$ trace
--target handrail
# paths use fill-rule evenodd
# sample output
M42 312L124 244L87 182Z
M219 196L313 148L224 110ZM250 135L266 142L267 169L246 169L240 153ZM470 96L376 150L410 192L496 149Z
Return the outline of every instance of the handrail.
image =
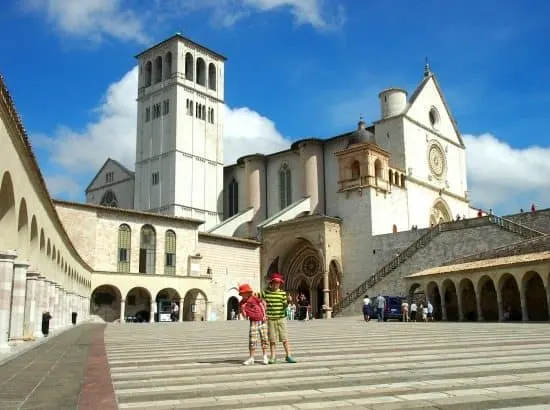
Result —
M494 215L489 215L489 220L492 224L497 225L504 229L529 239L532 238L543 236L546 234L536 230L512 221L508 219Z

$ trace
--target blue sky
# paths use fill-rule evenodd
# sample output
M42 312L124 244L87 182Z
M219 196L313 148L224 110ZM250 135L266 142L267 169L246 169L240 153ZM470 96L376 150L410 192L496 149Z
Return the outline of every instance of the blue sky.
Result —
M111 156L133 167L135 120L135 54L177 31L229 57L225 72L227 111L226 148L229 163L246 147L247 151L274 150L287 146L289 140L311 136L328 137L354 128L360 112L370 121L379 117L377 91L390 86L406 87L411 92L421 79L425 55L436 74L467 143L470 191L475 204L503 213L529 207L534 200L540 208L550 206L550 148L545 134L550 127L550 84L550 55L547 50L550 38L550 3L534 0L525 5L513 0L459 2L388 0L382 2L366 0L118 0L8 0L0 16L0 34L3 56L0 67L30 134L52 194L60 198L82 200L82 192L106 157Z

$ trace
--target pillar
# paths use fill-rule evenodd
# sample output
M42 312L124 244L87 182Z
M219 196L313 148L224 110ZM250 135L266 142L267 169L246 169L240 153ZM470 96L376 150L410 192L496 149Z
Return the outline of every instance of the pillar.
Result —
M500 289L496 289L497 297L498 318L499 321L504 321L504 307L502 297L502 290Z
M481 295L482 297L482 292L480 292L479 297L476 297L476 302L477 316L477 320L480 322L485 320L483 316L482 304L481 299L482 301Z
M154 323L154 318L156 310L156 302L151 301L153 302L151 302L150 314L150 318L149 322L152 323Z
M45 277L39 275L36 279L35 299L36 299L34 320L33 337L38 338L43 336L41 330L41 324L42 314L45 308L45 301L47 297L47 283Z
M204 321L209 321L211 320L212 306L212 302L207 300L206 303L206 316L204 319Z
M10 314L11 296L14 268L14 261L17 256L16 252L10 251L0 251L0 350L9 350L8 342L10 327Z
M330 274L328 271L324 273L323 278L323 304L325 308L324 314L324 318L326 319L330 319L331 318L332 306L330 306L330 296L329 275Z
M125 321L125 301L126 300L122 299L120 305L120 313L119 317L120 323L124 323Z
M22 340L24 333L25 307L26 283L27 270L30 265L26 262L16 260L14 263L13 276L13 283L11 303L11 309L10 330L9 339L16 340Z
M56 286L55 282L49 281L48 282L48 298L46 307L44 310L45 312L49 312L52 317L50 321L50 330L53 330L54 327L56 322L55 313L54 306L55 308L55 302Z
M463 307L462 294L460 290L460 286L458 286L456 287L457 291L457 295L458 315L458 319L459 321L463 321L465 320L464 316Z
M38 302L37 292L38 282L39 273L35 271L29 270L26 275L26 293L25 304L24 327L24 332L23 337L28 338L33 337L35 327L35 323L37 315L36 313Z
M520 284L519 288L521 305L522 319L522 321L529 321L528 309L526 297L526 293L527 293L524 286Z
M183 313L184 299L180 299L179 302L179 308L178 317L178 321L181 322L183 321Z
M256 227L259 222L265 219L265 208L266 204L261 200L264 198L265 182L265 157L260 154L253 154L240 159L245 165L246 187L246 204L244 204L243 211L246 207L254 209L254 215L249 227L249 236L254 237L256 236Z

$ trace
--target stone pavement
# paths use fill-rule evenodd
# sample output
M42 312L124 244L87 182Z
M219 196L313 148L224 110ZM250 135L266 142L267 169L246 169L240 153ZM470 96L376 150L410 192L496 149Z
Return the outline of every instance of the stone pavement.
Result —
M28 410L32 409L51 410L75 409L82 389L82 382L90 346L95 336L100 335L103 346L103 330L105 325L84 324L68 330L54 337L50 337L35 348L20 355L8 362L0 366L0 410Z
M109 325L104 333L114 389L120 409L271 409L275 410L328 408L371 409L487 409L520 408L526 410L550 409L550 328L548 324L474 323L366 323L356 317L325 321L289 322L290 338L298 364L288 364L241 366L247 355L247 321Z

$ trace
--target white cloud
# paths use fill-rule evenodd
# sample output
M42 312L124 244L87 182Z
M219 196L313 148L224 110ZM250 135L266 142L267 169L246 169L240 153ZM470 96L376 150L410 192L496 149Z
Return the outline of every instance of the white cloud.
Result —
M55 197L59 196L63 196L70 200L74 200L78 198L82 195L83 189L72 177L65 175L53 175L45 176L46 182L50 195Z
M37 12L46 13L48 19L61 33L84 38L98 43L106 36L126 41L130 40L142 43L147 43L147 37L144 33L143 16L139 16L128 7L124 7L123 0L23 0L23 5L26 10Z
M528 209L531 203L547 203L550 199L550 160L550 148L545 148L534 146L521 149L514 148L490 134L486 133L478 136L468 135L463 136L467 151L467 163L469 179L469 188L474 206L481 206L485 208L492 208L501 213L518 212L519 208Z
M71 129L65 126L60 126L53 136L45 136L41 134L35 134L32 141L49 152L49 162L54 166L63 168L65 172L61 175L49 175L47 179L53 194L72 194L77 183L75 179L69 182L70 176L88 176L90 180L108 157L118 160L130 169L134 168L135 153L137 105L135 101L137 86L137 67L134 67L119 80L109 86L101 104L96 110L98 114L97 120L88 124L80 131ZM273 121L246 107L234 108L224 107L224 163L229 164L234 163L239 156L252 153L268 153L289 148L291 143L280 134ZM80 187L81 193L85 187Z

